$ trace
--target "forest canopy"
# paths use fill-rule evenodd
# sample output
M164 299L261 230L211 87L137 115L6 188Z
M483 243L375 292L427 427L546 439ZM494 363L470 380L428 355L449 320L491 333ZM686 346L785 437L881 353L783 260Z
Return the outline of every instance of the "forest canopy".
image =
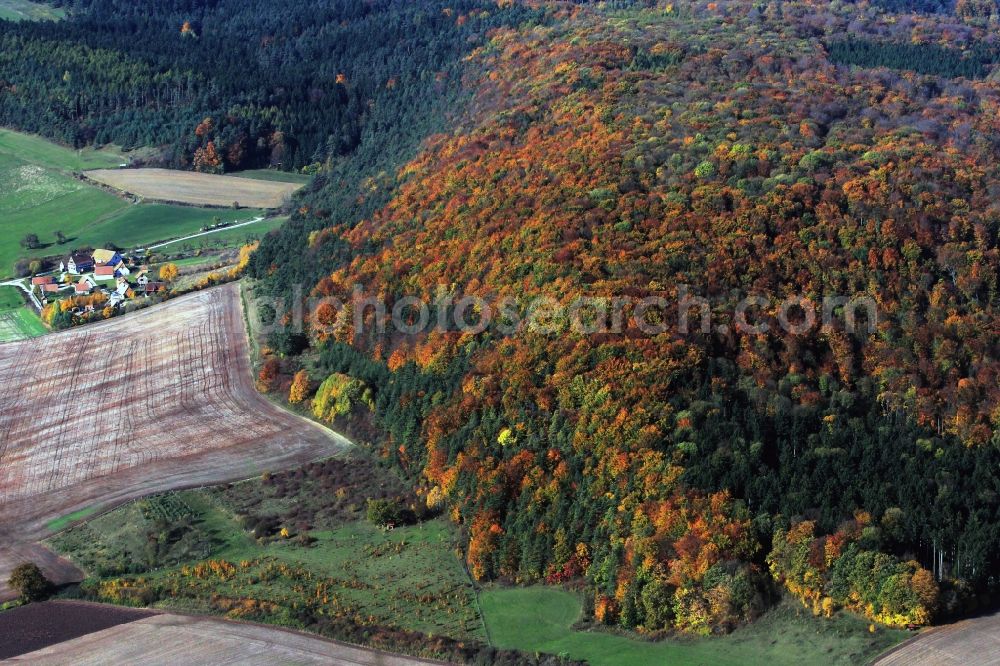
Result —
M890 626L925 624L995 602L1000 564L1000 355L997 349L1000 179L995 3L767 1L669 2L304 2L124 2L80 0L64 23L0 26L0 121L66 141L166 146L174 166L215 170L267 165L316 171L287 224L263 240L246 267L258 293L281 299L349 299L358 284L390 307L408 298L549 299L565 304L580 296L682 299L681 287L710 303L716 327L680 335L677 310L665 310L665 332L646 335L628 311L620 334L455 332L384 335L323 305L307 312L307 329L272 333L257 384L331 424L378 431L377 448L412 482L422 500L462 526L468 570L479 580L586 584L593 619L630 630L713 633L753 620L783 587L820 615L845 607ZM732 316L742 297L809 298L863 295L877 304L872 327L817 326L800 333L740 330Z
M70 13L69 20L13 23L0 21L0 124L43 134L73 146L112 143L124 147L167 146L165 158L170 166L215 171L272 166L295 170L349 154L357 148L366 128L391 125L432 104L441 104L443 90L455 64L492 27L517 24L534 13L517 5L504 8L482 0L461 0L443 5L402 0L340 0L336 2L245 0L138 2L122 0L71 0L63 4Z
M995 88L990 81L995 45L987 32L947 14L896 17L851 5L730 2L686 5L575 7L543 27L499 31L470 60L467 78L477 91L459 130L434 137L388 188L383 204L352 202L321 190L281 233L266 240L251 261L250 272L277 296L302 280L314 296L348 300L354 284L365 285L389 304L413 295L432 301L440 289L490 299L546 296L565 303L581 295L679 298L678 284L709 300L724 326L692 335L574 335L430 333L416 336L378 336L348 320L331 336L331 313L316 311L310 343L320 352L319 376L353 376L373 390L372 413L388 437L382 453L415 476L429 504L447 506L468 532L467 562L474 577L525 582L587 580L595 619L630 629L709 633L750 620L766 606L773 580L822 615L846 607L891 626L922 624L968 610L993 594L1000 557L1000 505L996 347L997 251ZM803 335L735 333L728 318L741 294L793 294L820 301L827 296L864 293L879 303L876 329L816 328ZM279 257L304 246L306 259L293 267ZM927 41L943 29L960 38L948 46Z

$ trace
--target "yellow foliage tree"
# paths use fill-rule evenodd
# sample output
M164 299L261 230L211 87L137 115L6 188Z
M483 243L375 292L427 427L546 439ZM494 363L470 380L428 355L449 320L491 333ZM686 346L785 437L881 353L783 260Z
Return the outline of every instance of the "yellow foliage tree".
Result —
M310 382L308 374L305 370L299 370L295 375L289 393L289 402L293 404L301 403L308 395Z
M159 279L166 282L171 282L176 279L179 273L178 267L171 262L160 267L159 272Z
M239 251L239 258L236 270L237 273L242 272L248 264L251 256L255 250L259 247L259 241L255 241L255 242L243 245Z

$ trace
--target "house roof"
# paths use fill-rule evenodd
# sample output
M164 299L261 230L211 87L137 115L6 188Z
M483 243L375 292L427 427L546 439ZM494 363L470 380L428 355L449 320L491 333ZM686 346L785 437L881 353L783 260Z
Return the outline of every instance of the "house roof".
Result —
M83 264L90 264L94 262L87 254L83 253L74 253L70 258L74 264L78 265Z
M60 285L53 283L48 283L41 286L43 290L48 293L57 292L60 290Z
M93 251L93 260L98 264L107 264L117 257L120 258L117 252L113 250L101 249Z
M116 270L114 266L106 265L96 266L95 273L97 275L106 275L113 276Z
M52 284L55 280L53 276L37 276L32 278L31 285L41 285Z

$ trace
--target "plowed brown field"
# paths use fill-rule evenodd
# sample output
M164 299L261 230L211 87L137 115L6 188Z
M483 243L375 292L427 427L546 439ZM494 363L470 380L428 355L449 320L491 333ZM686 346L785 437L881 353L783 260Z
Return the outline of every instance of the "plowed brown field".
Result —
M244 478L328 456L350 445L346 440L268 402L253 387L238 285L232 284L173 300L149 310L33 340L0 345L0 598L11 596L5 582L13 565L32 558L59 581L73 580L74 569L34 543L48 534L47 522L93 505L107 508L150 493Z
M902 644L875 661L873 666L993 666L1000 663L1000 614L993 614L928 629L918 636Z
M288 664L338 666L427 666L441 663L365 649L279 628L230 622L216 619L165 614L158 614L73 639L11 659L9 663L23 663L35 666L72 664L76 665L135 664L173 666L178 664L257 665Z

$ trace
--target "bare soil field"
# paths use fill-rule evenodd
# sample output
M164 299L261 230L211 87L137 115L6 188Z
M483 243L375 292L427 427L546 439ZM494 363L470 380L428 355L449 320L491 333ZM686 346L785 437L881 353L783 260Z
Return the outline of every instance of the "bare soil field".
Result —
M149 665L169 665L193 663L220 665L318 664L344 666L414 666L437 663L352 646L277 628L230 622L215 619L167 614L160 614L110 628L11 659L8 663L27 663L35 665L138 663Z
M873 666L990 666L1000 663L1000 613L967 620L930 629L907 641L875 661Z
M0 659L6 659L38 650L125 623L151 617L154 612L81 602L62 601L31 604L0 613Z
M151 493L236 480L330 456L351 445L346 439L277 407L258 394L253 385L238 284L231 284L177 299L137 313L37 339L0 345L0 524L0 600L12 596L5 583L11 568L30 558L57 582L74 581L75 568L34 544L51 533L47 522L95 506L107 508Z
M152 168L139 169L106 169L87 171L84 175L92 180L123 192L149 200L205 206L231 207L236 201L243 208L278 208L297 190L301 188L301 184L254 180L236 177Z

